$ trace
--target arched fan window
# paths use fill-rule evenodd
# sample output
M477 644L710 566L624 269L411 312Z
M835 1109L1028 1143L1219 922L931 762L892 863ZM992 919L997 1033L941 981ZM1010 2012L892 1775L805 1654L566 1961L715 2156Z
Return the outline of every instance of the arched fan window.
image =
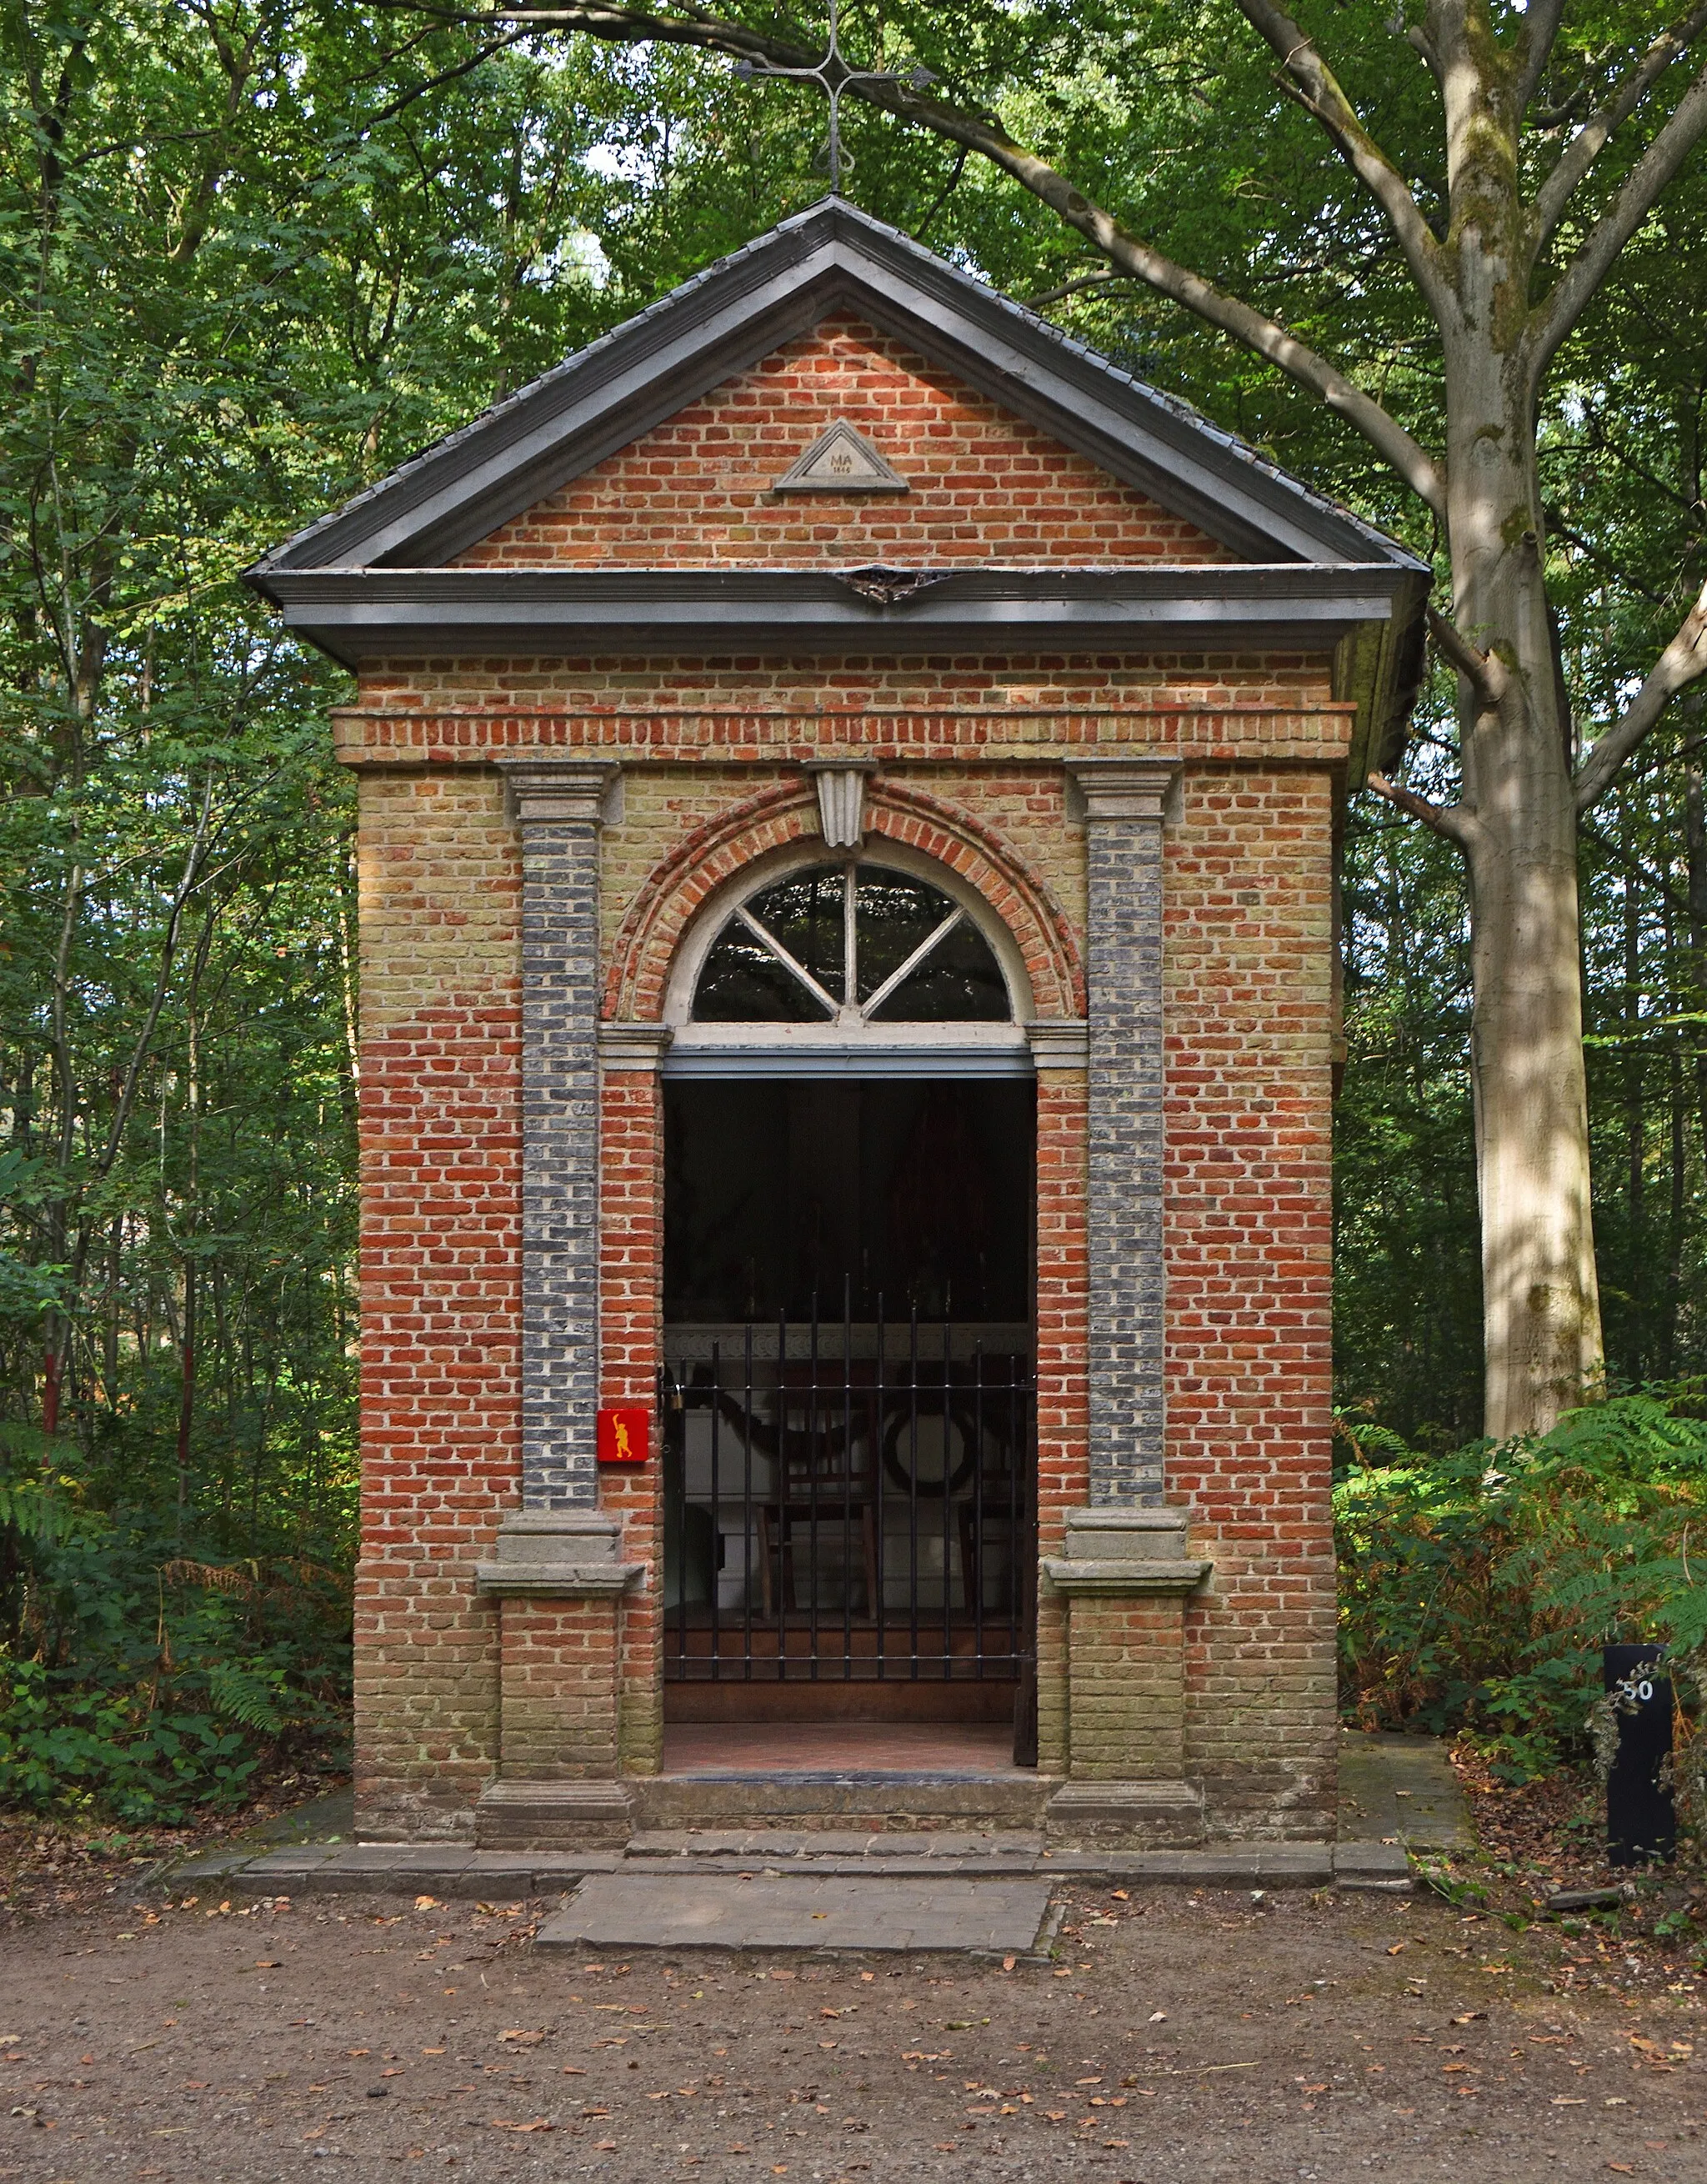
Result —
M937 888L907 872L856 860L817 866L780 879L734 910L703 962L694 993L692 1017L700 1023L836 1023L851 1029L869 1023L1010 1022L1013 1013L1008 988L993 950L965 910Z

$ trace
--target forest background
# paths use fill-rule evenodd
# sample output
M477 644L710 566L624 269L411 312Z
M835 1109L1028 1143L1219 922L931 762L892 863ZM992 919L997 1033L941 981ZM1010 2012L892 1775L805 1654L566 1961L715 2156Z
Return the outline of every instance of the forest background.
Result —
M355 1482L353 804L324 725L345 678L284 637L239 576L266 547L823 191L817 95L740 81L721 58L443 21L421 8L297 0L0 0L0 1802L75 1802L138 1823L244 1798L268 1767L335 1763L345 1713ZM1343 854L1346 1065L1337 1111L1337 1341L1348 1703L1366 1719L1469 1725L1518 1774L1582 1750L1585 1680L1602 1635L1699 1637L1688 1529L1707 1493L1698 1382L1707 1372L1707 806L1700 698L1682 699L1582 828L1583 960L1599 1262L1609 1378L1625 1398L1495 1464L1478 1445L1482 1368L1465 900L1452 847L1371 797L1351 800ZM1174 257L1265 304L1429 439L1439 399L1437 353L1385 228L1227 2L984 3L854 9L846 29L857 58L927 64ZM1591 729L1638 682L1707 574L1703 434L1707 376L1707 159L1698 151L1625 254L1549 379L1542 426L1550 577L1573 717ZM1103 265L1034 198L944 142L850 104L851 196L1432 555L1429 521L1359 438L1268 368ZM1434 103L1391 0L1318 5L1343 77L1415 172L1438 164ZM1570 64L1660 26L1636 0L1570 10ZM1411 780L1453 766L1454 693L1439 671L1419 705Z

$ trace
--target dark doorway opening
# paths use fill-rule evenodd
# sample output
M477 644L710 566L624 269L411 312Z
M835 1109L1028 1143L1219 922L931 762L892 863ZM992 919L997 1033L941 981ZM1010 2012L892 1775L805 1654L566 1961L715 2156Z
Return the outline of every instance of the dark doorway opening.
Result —
M665 1087L664 1573L667 1720L770 1719L1017 1721L1016 1756L1026 1757L1035 1622L1034 1092L1029 1079L878 1078L690 1080Z
M1031 1313L1035 1101L1030 1080L809 1079L688 1082L665 1089L664 1318L668 1324L805 1319L813 1309L839 1317L847 1285L856 1318L870 1318L881 1296L890 1315L984 1323L1029 1323Z

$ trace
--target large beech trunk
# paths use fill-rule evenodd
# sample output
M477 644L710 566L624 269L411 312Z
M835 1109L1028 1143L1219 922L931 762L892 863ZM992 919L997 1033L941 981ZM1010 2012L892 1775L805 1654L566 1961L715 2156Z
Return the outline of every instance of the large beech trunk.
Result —
M1454 625L1489 660L1489 688L1460 677L1460 715L1474 1000L1471 1043L1484 1290L1485 1430L1493 1437L1546 1430L1563 1411L1595 1392L1601 1373L1601 1336L1592 1223L1587 1089L1582 1042L1576 828L1570 739L1546 593L1530 400L1520 365L1501 358L1487 338L1487 319L1498 311L1495 282L1465 315L1482 332L1448 360L1452 442L1448 467Z

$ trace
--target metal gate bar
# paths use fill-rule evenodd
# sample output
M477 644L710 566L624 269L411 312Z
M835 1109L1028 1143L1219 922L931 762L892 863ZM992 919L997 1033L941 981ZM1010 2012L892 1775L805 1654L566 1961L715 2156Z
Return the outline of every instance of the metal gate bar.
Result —
M958 1680L1018 1678L1029 1656L1024 1558L1034 1553L1034 1378L1029 1328L908 1318L892 1326L879 1298L875 1320L854 1321L846 1290L840 1322L826 1328L815 1308L805 1323L667 1329L661 1394L664 1424L665 1676L673 1680Z

